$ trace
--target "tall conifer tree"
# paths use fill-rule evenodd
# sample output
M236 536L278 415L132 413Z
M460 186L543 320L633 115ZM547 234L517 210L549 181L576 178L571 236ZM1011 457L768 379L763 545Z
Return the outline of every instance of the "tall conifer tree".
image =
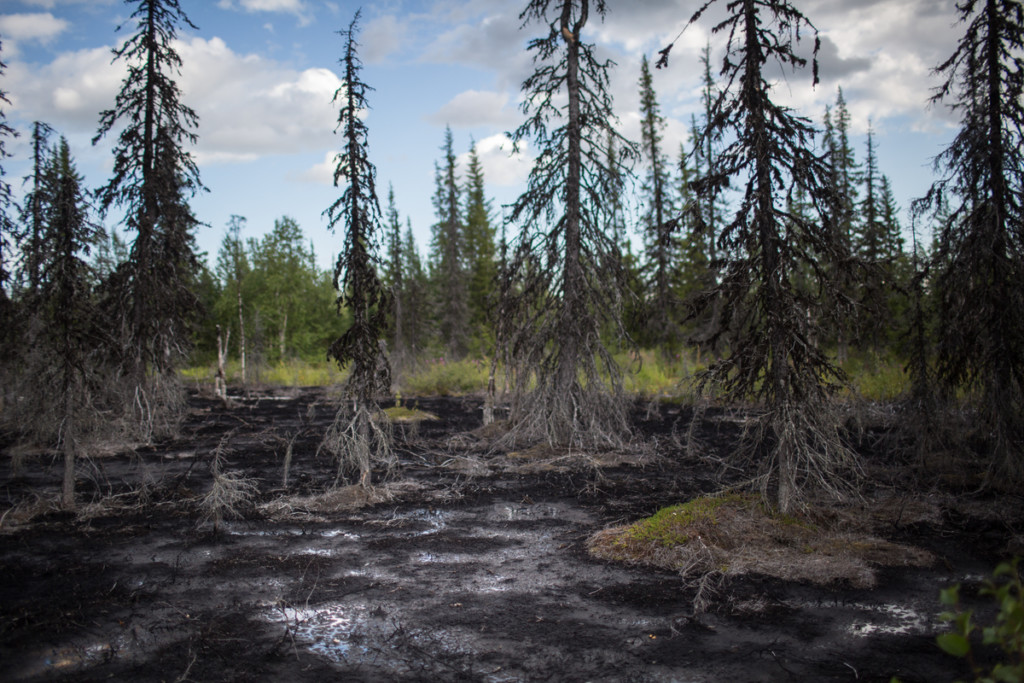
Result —
M646 265L649 288L646 317L648 321L649 339L667 356L678 350L680 340L678 294L673 286L673 273L679 266L679 245L675 233L679 223L672 219L674 211L669 190L668 160L662 150L663 132L665 124L653 85L653 81L646 56L641 61L640 92L641 138L642 156L647 167L641 188L643 202L642 217L646 248Z
M491 203L486 199L484 172L474 142L470 150L463 193L464 203L464 230L468 283L469 324L473 337L477 339L488 339L491 335L491 316L497 272L495 229L492 224ZM477 348L481 353L485 348Z
M186 147L196 143L197 114L180 101L180 91L174 77L180 72L181 60L173 45L179 24L196 29L175 0L125 0L136 7L131 16L139 30L113 52L115 61L124 60L128 71L112 109L103 111L93 145L123 122L114 147L113 175L97 192L100 212L104 215L115 204L124 210L124 225L136 233L128 261L120 267L108 284L108 309L120 336L119 360L137 395L130 397L131 406L150 406L136 416L144 434L151 436L159 419L174 418L174 399L158 410L159 396L145 397L151 372L163 383L151 388L174 387L174 370L187 354L190 339L188 325L198 306L190 286L196 266L193 231L198 224L187 202L202 187L196 162ZM173 419L165 425L173 429Z
M5 146L9 138L17 137L17 132L7 122L4 106L10 104L6 91L0 88L0 327L4 328L0 335L0 341L6 342L2 345L9 350L13 347L8 338L13 332L14 307L9 298L7 289L10 283L12 273L8 260L15 246L16 239L14 218L10 215L12 200L10 184L6 181L3 163L11 155ZM4 75L7 66L0 58L0 78ZM3 396L0 392L0 406L3 402ZM0 41L0 54L2 54L2 41Z
M606 232L606 199L622 176L606 166L605 150L609 133L616 136L608 78L611 63L597 61L592 46L582 40L582 32L590 17L591 0L530 0L519 17L525 24L535 21L548 26L547 36L530 40L529 49L534 53L535 71L523 82L523 112L528 118L511 136L516 143L532 138L539 152L524 193L513 203L510 220L524 226L509 272L521 277L516 303L523 342L513 345L517 349L512 436L564 447L618 446L629 430L622 393L621 372L600 338L606 322L621 332L619 247ZM636 147L620 138L619 163L636 157ZM602 18L606 12L605 0L595 0L594 7Z
M934 70L944 79L931 100L935 103L946 103L961 117L962 127L951 144L936 158L935 169L944 175L933 184L922 204L937 209L948 198L952 210L949 218L940 224L935 262L941 318L937 375L950 393L962 389L979 398L979 436L988 441L997 467L1014 481L1024 480L1024 210L1024 14L1024 5L1018 0L964 0L956 5L965 31L953 54Z
M404 349L414 356L424 350L424 340L429 336L433 308L428 296L429 278L424 268L420 252L415 240L410 219L407 218L402 244L403 280L403 288L400 294L404 316L403 330L404 334Z
M389 185L388 198L388 207L386 213L386 226L388 250L387 271L386 283L391 293L392 309L392 345L391 354L392 360L404 358L405 354L404 319L403 296L405 285L404 271L405 269L402 256L402 229L393 186Z
M453 136L450 127L446 127L444 144L441 148L444 154L443 165L435 166L435 178L436 182L434 206L438 222L434 225L433 246L433 277L435 282L436 306L441 344L450 358L459 359L465 354L468 342L467 327L470 313L467 298L468 293L465 261L466 242L462 216L456 157L454 151Z
M890 259L887 241L888 236L881 188L881 178L878 168L873 129L869 122L866 145L866 156L863 173L864 198L859 207L860 221L857 231L855 248L865 267L864 276L859 284L858 309L858 327L860 340L875 350L879 348L884 330L891 320L886 309L892 285L893 264Z
M378 396L390 391L390 368L382 340L387 324L388 297L377 273L380 262L378 251L383 231L380 208L376 192L376 170L368 156L368 130L360 115L368 106L367 94L371 89L360 78L361 64L357 51L356 33L360 14L358 10L347 29L339 32L345 41L344 57L340 60L344 70L343 85L336 91L333 100L341 106L336 129L343 137L343 148L335 157L334 185L344 187L342 195L325 211L332 233L340 223L344 228L343 246L334 269L334 284L339 293L337 301L338 313L347 310L351 316L351 325L329 348L328 355L342 366L352 365L345 387L347 401L340 407L334 423L325 437L323 445L339 459L339 477L347 469L358 470L360 486L369 486L373 464L392 464L391 434L385 429L386 419L379 419Z
M841 442L837 417L832 407L829 383L842 375L814 343L817 329L806 313L813 300L798 283L802 271L814 272L824 293L831 287L818 263L818 255L842 264L843 243L825 222L789 213L786 206L800 187L820 215L829 200L828 168L811 150L815 131L808 120L773 102L764 68L770 60L782 67L804 67L807 61L794 51L802 29L817 30L789 0L732 0L727 5L727 15L712 30L728 35L722 75L728 86L715 101L712 119L715 131L733 140L718 156L709 172L694 185L696 194L706 197L739 175L741 199L735 214L722 228L719 243L726 250L720 288L723 303L722 333L730 333L730 354L703 373L701 386L717 383L731 399L757 398L764 404L751 453L762 453L762 492L771 494L777 508L785 512L800 504L803 490L811 486L839 493L854 455ZM694 24L716 0L708 0L689 21ZM711 292L703 299L706 306L713 300ZM661 52L666 63L669 47ZM816 60L812 78L817 81Z
M856 158L849 136L851 119L842 88L837 86L835 105L832 111L832 133L829 149L830 177L835 189L832 204L829 208L828 217L833 229L844 244L844 254L855 255L854 239L858 228L856 216L858 189L861 179L861 170ZM832 319L839 362L845 362L850 344L856 337L856 316L840 315ZM848 265L834 263L829 265L839 277L839 287L836 294L838 307L845 309L856 300L854 279Z
M44 178L47 168L52 162L52 150L49 144L49 137L53 130L48 124L40 121L33 122L31 142L32 152L32 174L23 179L23 183L29 183L30 188L23 199L21 217L24 234L22 249L24 256L24 269L23 284L30 292L38 288L40 262L43 257L41 249L41 240L46 218L44 213L51 203L46 193L51 189L52 183L47 183Z
M49 319L39 331L44 339L39 339L53 354L55 363L47 363L40 374L55 391L53 396L57 398L60 429L58 441L64 460L62 501L65 508L74 507L75 467L82 440L90 427L96 428L97 423L91 403L92 388L97 386L98 377L94 364L95 352L102 343L89 286L90 268L85 259L92 245L102 236L102 230L92 222L89 216L90 207L81 186L82 179L76 171L66 139L62 138L52 153L48 175L51 183L49 204L40 238L45 243L44 258L38 265L38 309Z

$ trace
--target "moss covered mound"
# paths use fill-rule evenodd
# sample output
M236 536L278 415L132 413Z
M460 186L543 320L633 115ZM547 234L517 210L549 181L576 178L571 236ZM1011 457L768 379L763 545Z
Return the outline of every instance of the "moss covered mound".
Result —
M923 550L890 542L862 531L826 526L814 521L835 516L811 513L800 516L777 515L766 509L755 495L731 493L697 498L685 503L664 508L650 517L632 523L601 530L588 540L590 554L602 559L676 570L688 578L714 573L725 575L756 573L784 579L824 584L844 580L857 587L872 587L875 583L875 566L922 566L932 563L932 556Z

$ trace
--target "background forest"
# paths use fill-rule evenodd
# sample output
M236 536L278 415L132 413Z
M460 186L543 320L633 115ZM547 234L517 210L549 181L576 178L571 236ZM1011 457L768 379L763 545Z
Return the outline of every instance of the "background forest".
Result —
M335 347L368 319L366 334L381 340L398 385L427 366L467 361L484 390L484 367L501 373L524 413L512 416L514 438L596 447L620 444L628 431L621 410L622 377L654 370L668 379L657 390L694 378L701 395L766 407L757 438L770 445L765 481L782 490L802 477L828 488L846 451L830 413L834 394L883 369L908 378L892 384L933 419L939 404L976 409L982 446L1007 473L1020 476L1021 375L1024 364L1021 294L1021 4L1011 0L966 1L959 6L966 33L952 58L936 68L935 106L950 106L964 118L962 134L936 162L937 181L904 226L870 129L863 150L850 143L850 112L841 88L824 112L796 112L771 102L772 85L759 65L775 61L800 78L817 78L816 54L800 57L794 45L815 26L787 1L751 0L729 4L729 16L714 28L729 35L724 55L702 54L703 100L688 143L675 150L663 146L664 121L647 59L636 76L642 115L641 140L627 141L618 133L606 79L614 64L600 61L580 37L585 24L606 19L604 2L532 0L519 19L548 33L528 44L538 69L523 85L525 122L511 137L541 150L525 192L510 207L494 207L475 148L460 167L449 128L435 163L433 235L423 254L392 190L379 202L369 164L370 135L345 114L344 93L361 87L350 25L345 86L335 96L347 145L336 159L335 183L364 202L333 222L346 244L333 272L321 271L308 236L292 217L233 217L227 226L203 226L188 203L204 187L188 146L198 141L199 116L178 98L175 28L191 23L176 0L132 0L136 33L113 53L130 68L113 108L101 113L96 139L117 136L111 178L96 191L83 187L67 145L44 121L25 132L3 125L0 136L31 135L33 155L29 191L17 207L3 182L2 307L6 417L65 448L68 463L98 414L117 414L149 440L170 432L183 402L178 373L223 377L244 384L259 382L281 364L352 360ZM196 254L196 230L224 230L217 254ZM365 309L349 304L370 280L381 283ZM124 213L120 233L98 224L113 208ZM249 221L274 227L259 238L247 237ZM671 45L661 51L657 67L684 68L668 62ZM361 280L349 280L356 265L374 269Z

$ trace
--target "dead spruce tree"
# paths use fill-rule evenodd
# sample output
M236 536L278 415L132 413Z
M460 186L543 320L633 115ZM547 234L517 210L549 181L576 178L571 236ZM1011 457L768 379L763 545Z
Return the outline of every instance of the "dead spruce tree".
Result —
M24 392L31 415L26 415L23 424L30 425L39 437L56 443L64 459L62 503L65 508L74 508L76 462L90 436L104 433L108 428L96 413L106 387L106 375L97 362L99 351L110 340L100 329L90 286L91 269L86 260L91 246L104 237L102 229L89 218L90 207L71 156L67 142L63 137L53 150L40 182L46 185L45 200L40 207L40 223L34 242L35 287L26 294L30 317L29 336L31 351L24 356L25 370L31 384Z
M7 139L17 137L18 133L8 124L3 107L10 104L6 91L0 88L0 329L0 345L4 350L0 355L0 372L5 372L12 353L16 347L14 329L15 307L8 295L7 288L10 282L12 272L9 265L8 258L15 246L16 239L15 222L10 214L12 200L10 184L6 181L2 162L11 155L6 147ZM0 389L0 408L3 408L6 389ZM5 72L6 64L0 59L0 77Z
M389 423L378 406L377 396L390 390L390 368L382 340L387 328L388 299L378 275L378 240L383 234L381 212L375 188L376 170L368 157L368 130L360 115L368 106L366 94L372 89L360 80L361 62L357 55L356 29L360 15L358 10L347 30L338 32L346 41L344 57L340 61L344 69L344 83L336 92L332 101L341 104L336 128L343 136L343 149L335 157L334 185L345 183L344 193L325 211L332 231L341 223L345 226L343 246L334 269L334 285L339 291L337 302L339 313L346 308L352 316L351 326L329 347L328 355L343 367L351 363L351 372L345 386L346 397L321 446L339 460L338 478L347 470L358 471L360 486L369 487L373 464L392 464L393 456Z
M794 52L801 28L816 32L809 20L787 0L733 0L727 5L728 14L712 31L728 35L721 73L723 87L712 105L712 125L702 133L731 141L714 159L711 168L693 186L698 196L708 199L739 176L740 203L733 217L719 227L718 246L722 257L721 284L703 294L699 303L707 309L721 296L722 325L715 334L728 335L729 354L700 375L699 388L720 387L728 400L756 399L762 406L748 450L760 457L762 494L773 498L776 507L784 513L798 505L808 486L838 494L847 485L856 459L843 442L830 391L842 373L813 342L821 336L818 322L807 315L821 300L832 300L833 274L824 264L839 263L843 243L821 216L830 203L827 164L811 151L814 131L809 121L772 102L764 70L770 59L783 67L806 67L806 61ZM804 191L813 212L788 212L795 192ZM714 0L699 7L688 24L698 21ZM807 272L814 274L813 287L800 284ZM663 51L659 65L666 65L670 46ZM816 60L812 72L817 82Z
M102 215L115 205L124 210L124 226L136 233L127 262L120 265L104 285L105 305L119 338L115 361L128 384L129 418L144 440L173 431L184 404L174 372L189 350L189 323L199 305L189 286L197 266L193 232L198 223L186 200L203 187L193 156L184 146L196 143L197 114L180 102L180 91L173 77L180 70L181 60L173 45L179 23L194 28L176 0L126 0L137 6L130 19L138 24L138 31L114 51L114 61L125 60L128 70L112 109L103 111L93 145L122 123L115 147L112 177L96 194Z
M950 145L935 159L935 170L943 175L914 207L919 210L929 208L938 214L946 201L952 211L939 225L933 264L940 318L936 377L949 395L961 389L978 402L977 435L988 444L998 473L1017 482L1024 480L1024 103L1024 57L1024 5L1018 0L964 0L956 5L965 31L953 54L934 71L945 79L931 99L934 104L946 103L961 117L962 127Z
M523 112L528 118L511 136L516 143L531 138L539 152L525 191L511 206L510 220L523 226L508 273L519 280L515 289L509 290L519 329L512 343L515 370L511 436L516 440L545 441L552 446L589 448L620 445L629 432L619 369L599 337L604 326L623 332L620 320L621 271L615 243L605 231L604 199L612 194L617 177L607 163L606 147L609 133L622 142L619 160L636 158L636 148L615 131L607 74L613 63L596 61L592 46L583 42L580 35L589 18L590 0L531 0L520 16L524 26L533 20L548 25L548 35L529 41L537 68L523 84ZM606 11L605 0L596 0L595 9L603 17ZM548 125L555 120L561 124L552 130ZM554 6L554 19L547 16Z

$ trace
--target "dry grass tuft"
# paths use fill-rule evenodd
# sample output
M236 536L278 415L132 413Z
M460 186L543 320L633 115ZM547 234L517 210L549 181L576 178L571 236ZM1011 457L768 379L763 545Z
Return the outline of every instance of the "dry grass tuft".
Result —
M285 496L279 497L259 506L259 512L276 521L325 521L324 515L344 511L349 511L376 504L393 500L394 492L387 486L366 486L355 484L332 488L322 493L306 496Z
M384 413L392 423L418 423L427 420L438 420L437 416L427 411L400 405L397 405L390 408L384 409Z
M61 502L59 497L45 497L38 495L33 495L20 501L0 512L0 534L7 533L14 533L27 527L39 518L51 513L61 510Z
M244 508L251 505L253 499L258 492L258 485L256 481L235 471L224 471L228 450L227 445L234 433L229 431L221 440L212 454L211 471L213 480L210 490L198 501L198 508L202 514L201 523L212 522L214 534L218 533L224 518L239 518Z
M439 420L437 416L429 412L412 407L404 406L400 404L383 410L383 414L390 421L392 425L396 425L400 428L403 441L409 442L419 438L419 426L422 422Z
M634 523L601 530L588 540L588 551L598 558L675 570L697 587L696 610L705 608L725 577L749 574L767 575L787 580L826 584L844 580L859 589L874 586L876 566L922 566L930 564L934 558L926 551L889 542L871 535L867 531L839 530L812 520L823 519L826 515L789 516L769 513L756 495L728 493L723 495L698 498L683 504L664 508L652 516Z
M642 468L653 463L656 459L655 450L651 444L633 443L631 447L611 450L590 450L553 447L546 443L542 442L523 450L508 452L507 457L511 463L510 470L529 473L557 471L562 472L578 471L599 472L604 469L625 466Z
M370 488L372 470L375 466L383 468L386 476L397 464L397 458L394 452L392 422L384 417L383 411L374 404L356 400L345 400L340 407L333 422L325 434L318 449L326 452L337 460L338 466L334 487L349 474L357 474L359 485Z

